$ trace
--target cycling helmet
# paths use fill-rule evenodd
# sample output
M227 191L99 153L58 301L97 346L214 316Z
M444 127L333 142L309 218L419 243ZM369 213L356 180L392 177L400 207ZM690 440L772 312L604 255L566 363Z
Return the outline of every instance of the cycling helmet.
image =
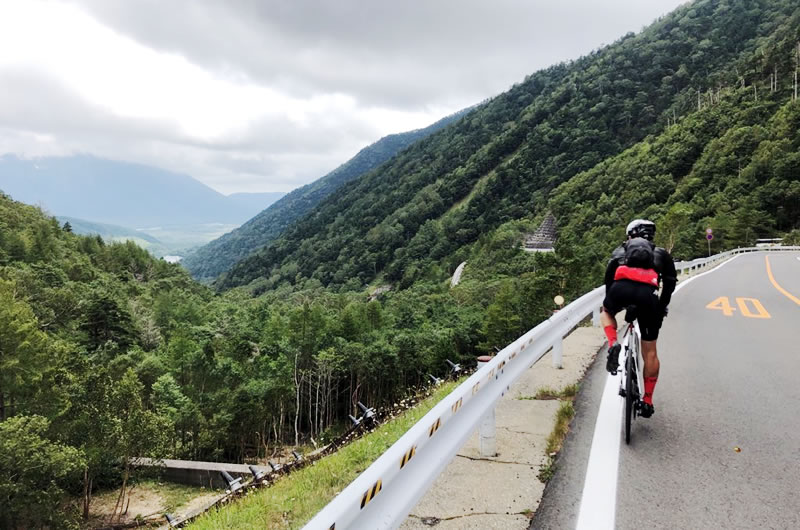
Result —
M653 241L655 235L656 229L655 223L651 221L642 219L637 219L630 222L626 229L626 234L632 238L640 237L648 240Z

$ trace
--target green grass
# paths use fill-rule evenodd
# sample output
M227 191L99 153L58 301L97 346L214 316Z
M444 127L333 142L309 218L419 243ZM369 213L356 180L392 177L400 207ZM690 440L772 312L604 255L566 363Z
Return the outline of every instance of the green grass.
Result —
M553 430L547 438L545 452L548 459L546 463L541 466L538 476L539 480L545 483L549 481L554 475L556 466L556 457L561 448L569 430L569 424L575 413L572 399L568 400L562 401L556 413L556 421Z
M556 423L552 431L546 441L546 454L553 455L561 449L563 442L569 430L569 424L574 415L574 409L572 401L563 401L560 405L556 413Z
M556 390L550 387L541 387L534 396L522 396L517 399L524 400L539 400L574 399L579 389L579 384L575 383L567 386L560 390Z
M374 432L357 440L333 454L279 480L273 486L259 490L253 490L246 497L218 510L213 510L202 516L189 526L194 530L228 528L299 528L309 520L370 465L423 416L456 387L460 381L446 383L437 388L432 395L413 408L381 426Z

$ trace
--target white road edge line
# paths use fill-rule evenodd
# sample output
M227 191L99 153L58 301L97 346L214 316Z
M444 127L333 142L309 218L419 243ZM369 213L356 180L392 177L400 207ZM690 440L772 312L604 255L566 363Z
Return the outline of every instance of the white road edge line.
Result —
M683 287L692 281L698 278L710 273L718 270L723 267L729 263L742 256L742 254L739 254L725 261L719 265L709 270L699 274L692 276L684 281L679 283L675 290L673 294L677 293Z
M616 502L622 421L621 401L618 392L620 375L614 376L608 375L603 392L594 431L579 512L576 530L613 530L615 526ZM738 255L709 270L691 277L679 283L673 294L695 279L715 271L739 257Z
M580 507L577 526L577 530L613 530L615 526L615 517L618 467L620 448L622 417L618 390L621 374L616 376L608 375L603 393L595 427Z

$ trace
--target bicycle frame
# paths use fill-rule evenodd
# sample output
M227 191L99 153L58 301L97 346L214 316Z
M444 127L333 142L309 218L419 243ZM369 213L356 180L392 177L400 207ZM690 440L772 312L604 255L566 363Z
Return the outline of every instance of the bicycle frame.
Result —
M643 397L644 386L643 367L644 366L642 354L641 341L641 336L638 321L634 320L632 323L628 323L621 342L624 349L624 356L621 363L623 376L621 377L620 388L620 394L624 396L623 390L626 391L625 385L626 379L625 374L628 365L627 360L630 356L634 356L634 364L636 368L636 379L638 388L640 393L639 400Z

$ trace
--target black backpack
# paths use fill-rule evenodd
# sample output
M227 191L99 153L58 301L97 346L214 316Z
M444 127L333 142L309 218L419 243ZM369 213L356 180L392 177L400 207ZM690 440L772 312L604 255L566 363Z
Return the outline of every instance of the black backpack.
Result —
M643 238L633 238L625 243L625 264L630 267L646 269L654 269L654 244Z

